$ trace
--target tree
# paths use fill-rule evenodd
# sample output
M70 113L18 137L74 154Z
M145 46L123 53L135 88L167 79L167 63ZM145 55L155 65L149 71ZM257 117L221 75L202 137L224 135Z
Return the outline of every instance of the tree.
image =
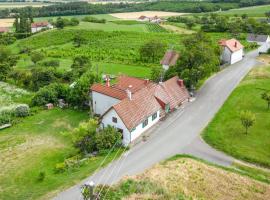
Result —
M248 134L248 129L254 125L255 121L255 116L252 112L247 110L248 111L241 111L240 114L240 119L242 124L245 129L245 133Z
M200 80L207 77L212 73L218 71L220 62L219 58L220 52L219 48L204 32L200 32L190 36L183 40L183 43L185 47L184 51L182 53L181 58L179 62L176 67L171 69L169 74L175 74L172 70L175 70L178 74L185 82L188 87L192 88L196 87L199 81ZM166 73L166 77L169 78L168 73Z
M88 70L90 70L92 65L90 60L89 57L83 55L79 55L74 58L73 63L71 66L71 67L73 71L73 76L78 78L84 73Z
M192 26L193 28L196 24L193 19L190 19L185 23L188 29L192 29Z
M270 108L270 93L264 92L261 96L262 99L266 101L268 106L268 111Z
M73 42L74 46L78 48L82 46L81 45L85 43L86 41L86 39L80 34L76 34L73 39Z
M32 62L36 64L38 62L44 59L45 57L45 55L41 52L36 51L31 53L31 58Z
M55 72L53 68L34 68L32 71L31 81L32 87L32 89L36 91L40 88L44 86L48 85L53 82L56 78L54 72Z
M56 21L56 25L55 23L56 28L61 29L63 29L65 25L65 23L63 19L64 18L58 17Z
M80 21L78 19L73 17L74 18L71 18L69 23L71 26L75 26L79 25Z
M151 68L151 80L155 81L156 82L163 81L161 80L165 77L164 76L165 71L162 66L155 66Z
M96 74L94 72L88 71L81 76L81 77L75 81L75 85L71 90L69 97L69 100L68 100L71 105L76 106L82 108L88 105L89 106L90 97L89 96L89 89L93 83L99 82L100 81L100 77Z
M121 138L121 134L118 130L111 126L108 126L96 134L95 139L96 147L98 151L107 150L112 148L115 144L119 147L120 146L122 142Z
M145 61L146 62L155 62L159 60L163 55L165 51L165 46L164 44L160 42L155 40L151 40L143 45L140 49L140 54L141 60Z
M6 62L4 63L0 63L0 81L2 81L6 80L6 79L8 75L10 71L11 73L11 68L9 64Z

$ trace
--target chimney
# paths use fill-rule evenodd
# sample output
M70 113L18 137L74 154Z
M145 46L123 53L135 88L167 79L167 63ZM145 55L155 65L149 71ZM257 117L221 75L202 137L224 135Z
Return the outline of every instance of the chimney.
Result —
M237 47L237 41L235 41L235 47Z
M130 88L126 90L128 99L131 100L132 100L132 92L131 91L132 85L129 85L128 88Z
M109 75L106 75L106 86L109 87L110 87L110 79Z
M147 85L149 83L149 79L145 79L145 84Z
M180 79L177 81L180 87L184 87L184 81Z

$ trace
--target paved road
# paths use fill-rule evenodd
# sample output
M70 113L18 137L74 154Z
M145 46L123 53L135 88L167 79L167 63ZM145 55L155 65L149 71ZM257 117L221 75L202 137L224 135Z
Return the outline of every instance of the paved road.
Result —
M165 121L161 122L150 131L154 133L144 142L139 143L132 148L118 160L112 163L107 167L101 170L81 183L68 189L59 194L55 199L60 200L77 200L81 199L80 194L80 186L87 181L93 180L96 183L111 184L116 182L124 176L137 174L142 172L146 169L159 162L176 154L183 154L181 153L191 154L217 164L226 166L231 164L234 159L210 147L200 139L200 134L201 132L211 120L233 90L239 83L242 79L249 71L253 67L259 64L256 60L257 51L254 51L247 54L244 60L225 69L209 79L200 90L198 93L195 101L186 105L185 107L175 112Z

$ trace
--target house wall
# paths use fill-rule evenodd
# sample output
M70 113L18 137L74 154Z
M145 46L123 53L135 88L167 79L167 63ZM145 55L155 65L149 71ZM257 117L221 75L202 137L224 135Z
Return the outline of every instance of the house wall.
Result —
M231 55L231 59L230 64L233 64L242 60L243 58L243 49L241 49L237 51L232 53Z
M116 128L124 130L123 131L123 143L125 146L129 144L129 143L133 141L137 138L145 131L151 127L159 121L160 117L160 111L157 111L157 118L154 120L152 120L152 115L148 117L148 124L147 126L143 128L143 123L140 123L134 130L130 132L126 127L125 125L114 109L111 109L110 111L103 116L102 123L103 126L106 127L109 125L110 125ZM112 120L113 116L117 118L117 123L114 123Z
M102 115L110 108L114 105L121 101L118 99L116 99L106 95L92 91L92 102L93 110L95 114Z
M130 136L130 132L126 127L121 119L115 111L116 110L112 109L104 115L102 119L102 126L104 127L108 127L106 126L110 125L116 128L124 130L123 131L123 145L127 146L131 141ZM113 117L116 117L117 119L117 123L114 123L112 120Z
M43 27L31 28L31 32L34 33L41 31L43 29L47 29L45 28L52 29L53 29L53 25L49 25L51 24L47 25L49 26Z
M231 57L231 51L226 47L224 47L222 52L221 59L222 61L226 63L230 63Z
M135 140L137 138L145 131L151 127L159 121L160 117L160 111L157 111L157 117L156 119L152 121L152 115L148 117L148 124L147 126L143 128L143 123L141 123L136 127L134 131L131 132L131 142Z
M258 49L259 53L267 53L267 52L270 47L270 42L266 42L268 43L263 43Z

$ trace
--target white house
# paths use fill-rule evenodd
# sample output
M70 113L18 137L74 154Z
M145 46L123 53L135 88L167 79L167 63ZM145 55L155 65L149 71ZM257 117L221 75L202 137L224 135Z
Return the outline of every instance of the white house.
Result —
M150 18L146 16L143 15L139 17L138 20L138 21L145 22L149 22L150 20Z
M46 21L42 21L44 22L36 22L31 24L31 32L34 33L38 32L44 29L53 29L53 25L52 25L48 22Z
M219 44L222 48L221 60L224 64L225 63L233 64L242 60L244 55L244 48L242 44L237 40L236 39L224 40L224 39L219 41Z
M120 76L117 83L111 86L106 81L106 85L96 84L91 87L92 103L94 107L94 112L99 115L103 113L100 118L101 126L105 127L109 125L115 127L122 133L123 139L123 144L127 145L137 138L145 131L155 124L168 113L176 108L189 99L189 94L182 81L178 77L174 77L163 83L157 84L148 80L141 79L125 76Z
M143 16L143 15L139 17L137 21L146 22L157 23L161 23L163 20L157 16L151 17Z
M253 34L249 34L247 38L247 41L250 42L254 42L258 44L260 46L258 50L260 54L261 53L267 53L268 49L269 51L270 45L270 39L269 35L263 35Z
M165 54L163 58L160 62L160 63L162 66L164 70L168 70L170 68L168 67L175 66L179 58L179 54L176 52L172 50L168 50Z

